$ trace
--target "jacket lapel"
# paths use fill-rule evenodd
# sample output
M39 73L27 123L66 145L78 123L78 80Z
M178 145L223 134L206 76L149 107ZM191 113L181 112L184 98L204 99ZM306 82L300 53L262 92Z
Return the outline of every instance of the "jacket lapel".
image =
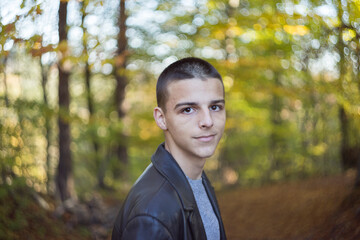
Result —
M185 175L175 160L169 152L165 148L163 143L158 148L154 154L151 159L154 166L169 182L174 188L178 195L180 200L182 203L185 214L187 218L192 237L194 239L199 240L206 239L206 235L204 227L201 218L200 213L197 207L195 199L190 185L187 180Z

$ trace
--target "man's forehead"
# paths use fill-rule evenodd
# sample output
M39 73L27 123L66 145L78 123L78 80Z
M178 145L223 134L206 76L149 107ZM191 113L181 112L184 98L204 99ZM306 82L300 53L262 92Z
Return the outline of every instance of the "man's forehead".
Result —
M174 80L168 83L167 86L167 90L168 90L175 87L187 87L190 85L199 85L206 86L210 84L209 82L213 82L212 81L220 83L221 84L216 84L221 88L223 88L223 84L221 80L217 78L192 78L188 79L184 79ZM202 90L200 89L199 89L197 90Z
M189 79L172 82L168 87L168 101L184 101L199 102L203 100L210 101L216 100L225 98L224 97L222 82L218 79L211 78L213 79L208 79L204 80L200 79Z

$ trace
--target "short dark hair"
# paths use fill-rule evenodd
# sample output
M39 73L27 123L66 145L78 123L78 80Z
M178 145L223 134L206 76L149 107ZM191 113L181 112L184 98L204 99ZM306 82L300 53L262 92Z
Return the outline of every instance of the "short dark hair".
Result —
M173 63L163 70L159 77L157 82L156 89L157 105L165 111L165 107L168 96L167 88L168 84L174 81L185 80L196 78L198 79L205 80L211 78L219 79L223 86L222 78L218 71L209 63L206 61L198 58L192 57L187 57L189 58L184 58Z

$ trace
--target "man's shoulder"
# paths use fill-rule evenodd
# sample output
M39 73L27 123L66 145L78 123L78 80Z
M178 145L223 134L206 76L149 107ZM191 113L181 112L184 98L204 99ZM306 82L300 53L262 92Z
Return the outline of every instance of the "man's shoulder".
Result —
M161 213L167 212L164 210L174 211L182 209L181 201L178 195L176 190L165 177L156 170L154 166L150 166L144 173L137 181L130 191L125 203L125 207L127 204L128 215L134 216L146 214L156 217Z

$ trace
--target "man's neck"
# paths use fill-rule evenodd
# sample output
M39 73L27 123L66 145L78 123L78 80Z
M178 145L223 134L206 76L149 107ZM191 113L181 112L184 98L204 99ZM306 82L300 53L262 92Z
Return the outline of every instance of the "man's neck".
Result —
M165 142L165 149L171 154L182 170L186 176L187 176L191 179L195 180L201 178L202 173L206 160L205 158L194 158L179 152L173 149Z

